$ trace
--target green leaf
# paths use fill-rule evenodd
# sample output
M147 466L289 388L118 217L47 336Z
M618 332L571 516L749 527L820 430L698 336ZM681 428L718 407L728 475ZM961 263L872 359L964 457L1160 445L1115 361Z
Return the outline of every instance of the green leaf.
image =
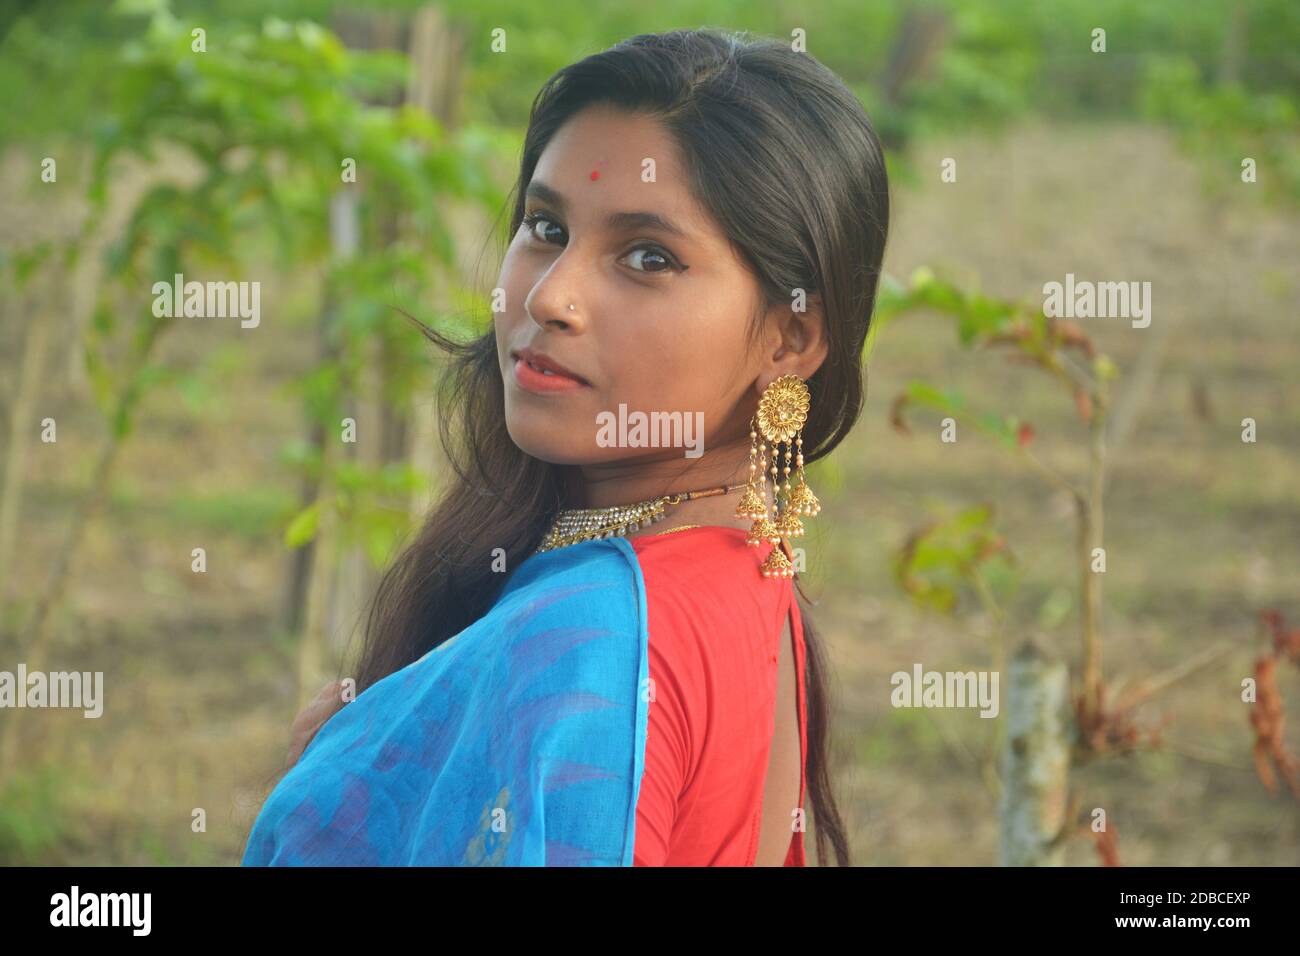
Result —
M318 527L320 514L320 502L316 501L298 513L291 521L285 532L284 538L285 546L291 550L299 548L313 540Z

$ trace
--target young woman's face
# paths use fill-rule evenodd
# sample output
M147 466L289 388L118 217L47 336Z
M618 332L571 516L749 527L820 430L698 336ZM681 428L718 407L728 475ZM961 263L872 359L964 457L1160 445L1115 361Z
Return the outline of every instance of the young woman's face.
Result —
M686 448L607 446L621 413L631 424L634 414L679 413L684 428L701 422L704 434L693 439L707 453L711 444L740 437L748 444L748 427L771 357L771 338L748 345L748 328L760 306L758 285L719 227L693 199L675 145L657 121L599 105L577 114L556 133L542 154L526 193L525 220L507 248L499 283L505 294L504 309L495 315L495 334L504 383L507 430L517 445L532 456L559 465L695 458ZM545 375L516 358L523 349L539 354L575 376Z

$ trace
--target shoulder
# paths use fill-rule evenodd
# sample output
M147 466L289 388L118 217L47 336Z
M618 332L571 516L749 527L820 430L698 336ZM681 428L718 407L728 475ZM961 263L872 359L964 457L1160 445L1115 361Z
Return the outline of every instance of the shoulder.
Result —
M508 575L498 600L504 602L527 597L536 600L541 593L547 596L548 603L591 605L594 611L614 593L635 598L642 588L641 570L629 541L617 538L595 540L533 554L515 567Z
M657 582L688 587L693 584L703 588L717 588L721 582L741 583L748 589L765 583L776 584L776 579L762 579L760 567L772 545L753 546L747 543L747 532L742 529L724 526L706 525L665 533L645 535L628 539L643 573L653 573ZM778 588L768 588L769 594Z
M662 536L631 539L643 578L647 609L648 641L651 676L660 691L668 689L681 709L688 736L698 745L721 711L746 712L763 703L775 676L776 656L793 591L790 579L764 578L759 568L772 544L757 547L746 544L746 532L724 527L707 526Z
M648 603L663 615L671 615L676 623L688 623L698 627L725 624L727 632L743 629L768 631L776 627L793 591L790 579L763 578L760 567L773 545L752 546L746 542L747 533L741 529L719 526L703 526L663 535L649 535L629 539L644 582Z
M484 620L491 619L489 629L497 634L546 633L585 635L590 639L618 635L630 639L617 642L643 662L647 638L646 594L637 560L628 541L621 539L600 539L534 554L516 566Z

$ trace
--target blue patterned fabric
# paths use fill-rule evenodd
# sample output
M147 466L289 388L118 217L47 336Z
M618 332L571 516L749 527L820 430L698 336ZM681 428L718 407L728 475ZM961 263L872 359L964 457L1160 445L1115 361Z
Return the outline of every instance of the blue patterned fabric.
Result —
M373 684L330 718L268 797L249 834L242 865L489 865L632 866L636 802L643 769L647 715L648 662L645 590L635 552L626 540L612 537L533 555L514 569L499 600L485 616L419 660Z

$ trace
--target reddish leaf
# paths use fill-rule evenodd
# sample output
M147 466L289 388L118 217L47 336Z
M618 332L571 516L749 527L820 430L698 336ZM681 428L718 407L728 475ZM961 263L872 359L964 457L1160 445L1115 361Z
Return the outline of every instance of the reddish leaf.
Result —
M1074 397L1077 411L1082 421L1086 423L1091 422L1093 414L1093 405L1090 396L1086 390L1080 387L1075 390Z
M1103 866L1117 867L1122 866L1119 857L1117 843L1117 829L1108 819L1106 829L1102 831L1093 831L1094 845Z
M890 413L890 421L895 430L902 434L910 435L911 431L904 419L902 413L908 402L908 396L904 393L900 393L894 400L891 406Z
M1053 329L1059 344L1065 347L1072 347L1080 349L1087 357L1092 358L1094 354L1094 349L1091 341L1080 326L1072 322L1058 319L1053 321Z
M1258 777L1267 790L1274 795L1278 792L1277 775L1281 775L1295 796L1300 799L1300 762L1286 752L1283 741L1285 714L1283 699L1278 690L1275 675L1277 658L1270 655L1257 658L1255 670L1257 699L1250 712L1250 722L1256 733L1253 755Z
M1261 620L1271 633L1274 654L1286 658L1300 667L1300 628L1287 630L1285 619L1277 609L1266 609L1260 613Z

